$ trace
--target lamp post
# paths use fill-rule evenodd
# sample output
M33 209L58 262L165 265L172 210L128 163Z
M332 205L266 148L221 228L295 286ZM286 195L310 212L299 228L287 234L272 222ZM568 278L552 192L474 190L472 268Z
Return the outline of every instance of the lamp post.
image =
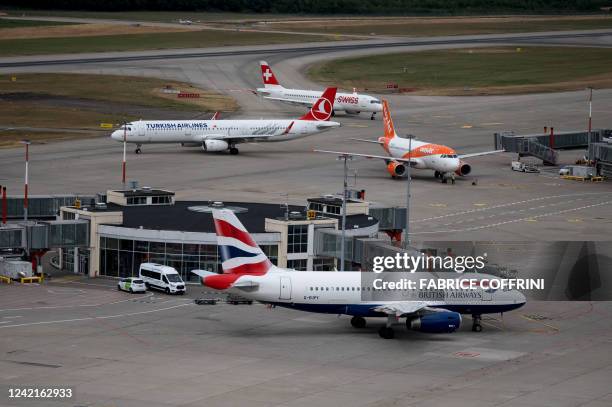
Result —
M25 164L24 187L24 200L23 204L24 222L26 243L25 245L26 253L29 257L29 243L28 228L27 224L28 220L28 195L29 173L29 145L32 143L28 140L22 140L21 143L25 145Z
M346 225L346 203L348 192L348 161L353 159L353 156L349 154L342 154L338 156L338 160L343 160L344 174L343 186L342 209L341 239L340 258L340 271L345 271L345 247Z
M124 122L123 149L122 170L122 180L123 188L125 191L126 187L126 156L127 134L127 122Z
M593 89L594 88L591 87L587 88L589 91L589 108L588 127L588 141L590 144L591 139L592 125L592 103Z
M410 243L409 232L409 226L410 216L409 212L410 204L411 190L410 192L411 182L411 165L412 145L412 141L414 137L413 135L406 135L409 140L409 144L407 174L407 180L406 203L406 214L405 237L405 248L408 249Z

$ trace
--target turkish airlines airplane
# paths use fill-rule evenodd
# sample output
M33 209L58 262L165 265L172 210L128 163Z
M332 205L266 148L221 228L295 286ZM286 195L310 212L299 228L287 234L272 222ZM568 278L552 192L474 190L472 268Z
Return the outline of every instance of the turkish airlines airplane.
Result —
M136 144L136 154L141 153L141 145L146 144L169 143L179 143L186 147L201 147L204 151L211 152L228 151L234 155L239 153L236 144L248 142L276 142L292 140L329 130L341 126L338 122L329 121L332 114L332 107L337 88L327 88L323 94L316 101L308 113L298 119L291 120L283 119L249 120L218 120L218 113L210 120L171 120L139 121L128 123L112 133L111 138L117 141Z
M400 318L405 318L407 328L427 333L451 333L459 328L462 320L461 314L471 314L473 318L473 331L482 331L481 315L487 313L501 313L519 308L527 302L523 294L515 290L468 290L455 290L452 295L440 297L438 291L433 292L435 300L428 301L384 300L364 299L376 297L373 285L363 282L375 273L359 272L330 272L298 271L280 268L273 265L232 211L227 209L212 209L224 274L218 274L203 270L193 270L201 279L202 284L213 289L237 294L252 300L283 307L310 312L332 314L343 314L352 316L351 325L356 328L363 328L366 324L365 317L382 317L387 319L387 323L379 329L379 335L386 339L394 338L393 326L397 324ZM451 273L456 278L467 278L469 274L478 278L493 277L478 273ZM419 274L433 275L428 272Z
M255 91L266 99L279 101L294 104L310 106L321 96L321 91L316 91L284 88L279 83L267 62L261 60L260 63L264 88L259 88ZM372 113L371 120L374 120L376 113L382 111L381 101L369 95L354 93L337 93L333 107L335 112L343 111L349 114L358 114L362 112Z
M468 175L471 171L471 166L462 159L466 158L503 152L505 150L498 150L458 155L456 151L448 146L426 142L414 139L402 138L397 136L391 116L387 101L383 99L383 119L384 135L377 140L352 139L358 141L379 144L389 155L385 156L322 150L314 150L317 152L355 156L369 158L380 159L386 162L388 171L392 178L400 178L406 175L406 165L410 164L411 168L433 170L435 177L445 182L448 175L456 174L462 176Z

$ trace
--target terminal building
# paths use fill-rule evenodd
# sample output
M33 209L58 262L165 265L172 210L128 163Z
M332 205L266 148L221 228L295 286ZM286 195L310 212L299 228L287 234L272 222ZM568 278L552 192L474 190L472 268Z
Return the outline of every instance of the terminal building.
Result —
M134 189L108 191L105 196L99 195L96 203L62 206L59 211L59 222L87 222L89 226L88 247L61 248L59 261L63 269L95 277L102 276L117 277L136 276L140 263L153 262L174 267L186 281L197 280L190 270L197 269L221 272L217 241L211 210L217 208L227 208L234 212L274 264L291 269L324 271L338 269L339 230L342 199L335 196L327 196L308 200L307 205L303 206L240 202L188 201L176 200L172 191L142 187ZM359 199L348 199L346 233L347 238L375 238L379 231L379 221L369 214L369 203ZM359 267L347 256L346 270Z

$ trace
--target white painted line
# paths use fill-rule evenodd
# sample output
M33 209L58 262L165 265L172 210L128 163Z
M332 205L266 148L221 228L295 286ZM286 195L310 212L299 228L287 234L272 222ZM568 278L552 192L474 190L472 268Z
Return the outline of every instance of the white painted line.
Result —
M561 214L595 207L610 204L612 203L612 201L608 201L600 203L574 208L541 214L518 219L514 219L502 222L472 227L463 229L443 230L433 231L411 232L412 235L421 234L429 234L446 233L461 232L472 231L494 227L503 225L513 223L524 221L532 221L539 218Z
M181 307L194 305L191 303L186 303L164 308L152 310L138 312L95 317L90 317L70 319L65 320L45 321L27 323L17 324L12 325L0 326L0 329L18 327L37 325L44 325L64 323L107 319L127 317L132 316L152 313L164 311Z
M20 316L19 315L15 316L5 316L2 318L8 319L17 318L21 318L24 316Z
M478 212L487 211L494 209L516 205L537 201L548 199L552 199L569 197L576 196L583 197L586 195L607 195L612 194L612 192L596 192L592 193L587 193L573 194L559 195L549 196L534 198L526 200L507 203L491 206L490 207L467 210L459 212L427 218L414 220L409 223L417 223L440 219L448 217L457 216Z
M70 308L83 307L94 307L106 305L112 305L129 301L131 301L135 298L130 298L126 299L108 303L88 304L75 305L55 306L32 307L24 308L0 309L0 312L11 311L33 310L50 309ZM155 296L152 293L148 295L140 298L149 298Z

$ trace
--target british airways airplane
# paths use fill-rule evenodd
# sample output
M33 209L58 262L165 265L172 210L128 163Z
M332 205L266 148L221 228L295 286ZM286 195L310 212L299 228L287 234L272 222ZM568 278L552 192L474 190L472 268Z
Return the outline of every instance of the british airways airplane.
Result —
M260 61L261 70L264 87L256 89L256 92L261 95L266 99L278 101L293 104L311 106L321 95L321 91L286 88L280 85L268 63L264 61ZM376 112L382 112L382 106L380 100L374 97L367 95L354 92L352 93L337 93L333 107L334 111L343 111L349 114L358 114L362 112L372 113L371 120L374 120Z
M329 121L333 111L332 107L337 88L327 88L315 102L308 113L298 119L290 120L285 119L249 120L217 120L215 115L212 120L171 120L139 121L128 123L112 133L111 138L116 141L136 144L135 154L141 153L142 144L167 143L179 143L186 147L201 147L204 151L211 152L229 151L233 155L239 154L236 144L248 142L274 142L287 141L326 131L341 126L338 122Z
M201 279L202 284L215 290L226 291L260 302L303 311L332 314L343 314L352 316L351 325L356 328L363 328L366 324L366 317L384 317L388 321L379 329L379 335L387 340L394 337L393 327L403 318L408 329L429 333L451 333L459 328L462 320L461 314L471 314L473 319L473 331L482 331L481 315L485 313L501 313L519 308L526 303L524 295L516 290L487 290L486 295L470 290L472 295L464 296L459 301L444 295L428 300L411 301L401 300L383 300L363 299L367 297L374 298L372 285L366 286L364 276L371 276L375 273L295 271L274 266L230 209L212 210L222 262L223 275L201 270L193 270ZM471 273L481 278L487 275Z

